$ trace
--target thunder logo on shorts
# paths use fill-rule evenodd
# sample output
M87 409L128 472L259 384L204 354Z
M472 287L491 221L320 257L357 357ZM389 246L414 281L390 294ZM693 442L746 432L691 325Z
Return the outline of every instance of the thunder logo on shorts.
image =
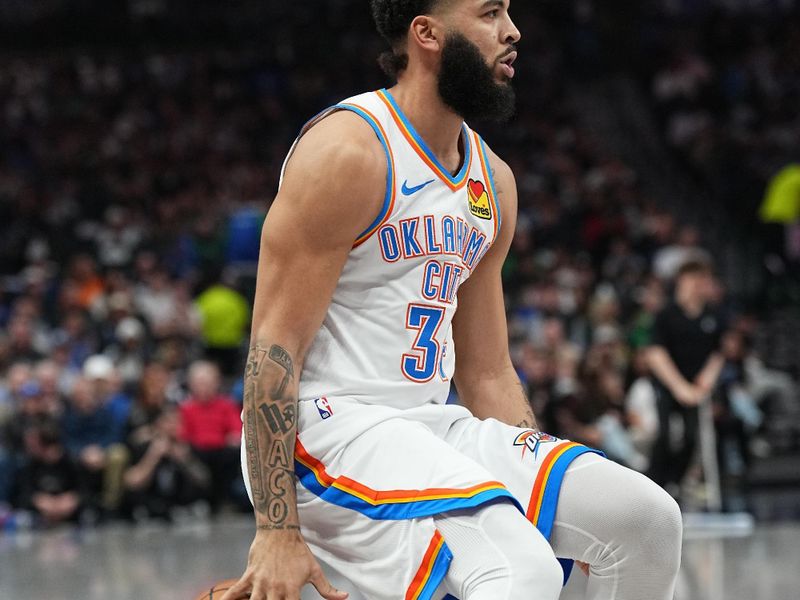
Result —
M538 451L541 445L545 443L553 443L561 441L560 439L546 433L530 430L521 433L516 437L513 443L514 446L522 446L522 457L524 458L526 448L533 453L535 459L538 457Z

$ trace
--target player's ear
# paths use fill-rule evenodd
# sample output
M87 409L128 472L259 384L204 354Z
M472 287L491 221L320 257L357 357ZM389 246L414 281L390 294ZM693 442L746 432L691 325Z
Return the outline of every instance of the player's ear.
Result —
M420 15L413 20L410 27L409 36L409 42L417 45L425 50L433 52L438 52L441 48L443 32L437 21L429 16Z

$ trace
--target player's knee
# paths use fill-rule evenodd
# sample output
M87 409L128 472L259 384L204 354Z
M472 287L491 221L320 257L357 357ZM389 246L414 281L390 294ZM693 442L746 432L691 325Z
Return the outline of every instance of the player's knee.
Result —
M683 527L680 509L674 499L659 486L647 479L645 484L636 488L631 494L631 500L637 507L626 510L627 520L626 528L632 535L634 550L641 560L666 574L677 570L679 566Z
M670 572L677 571L679 567L683 530L682 517L680 509L676 501L663 489L653 484L654 489L651 505L651 514L645 534L650 543L645 545L651 559L661 565L662 569Z

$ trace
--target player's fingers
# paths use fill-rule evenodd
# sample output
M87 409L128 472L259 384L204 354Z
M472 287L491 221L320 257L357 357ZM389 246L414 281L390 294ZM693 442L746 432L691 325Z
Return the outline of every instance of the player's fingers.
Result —
M256 580L253 584L252 589L249 595L245 597L249 600L278 600L279 596L275 595L271 595L268 591L266 585L262 585L260 581Z
M229 588L221 598L221 600L239 600L248 597L248 593L250 589L250 585L249 577L245 573L233 586Z
M309 580L321 596L326 600L344 600L349 597L349 593L338 590L332 586L319 566L317 566L314 570Z

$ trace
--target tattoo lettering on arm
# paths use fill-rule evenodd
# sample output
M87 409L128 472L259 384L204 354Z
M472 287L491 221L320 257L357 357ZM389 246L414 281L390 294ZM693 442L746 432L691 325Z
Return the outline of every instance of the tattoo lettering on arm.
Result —
M245 423L247 466L255 508L258 515L258 530L299 529L296 520L292 518L296 508L295 479L293 464L293 452L297 426L297 400L294 378L294 362L288 350L273 344L269 350L257 343L250 351L245 372Z
M260 460L258 442L256 411L252 406L245 409L245 447L248 465L248 474L254 501L257 504L263 500L264 494L262 475L263 471ZM245 396L248 395L246 391Z
M289 453L283 440L275 440L272 445L267 463L271 470L269 478L269 489L271 496L268 502L266 513L269 517L269 523L260 525L258 529L280 529L284 528L299 529L296 525L284 525L289 513L289 506L286 497L294 483L293 471L290 467Z

